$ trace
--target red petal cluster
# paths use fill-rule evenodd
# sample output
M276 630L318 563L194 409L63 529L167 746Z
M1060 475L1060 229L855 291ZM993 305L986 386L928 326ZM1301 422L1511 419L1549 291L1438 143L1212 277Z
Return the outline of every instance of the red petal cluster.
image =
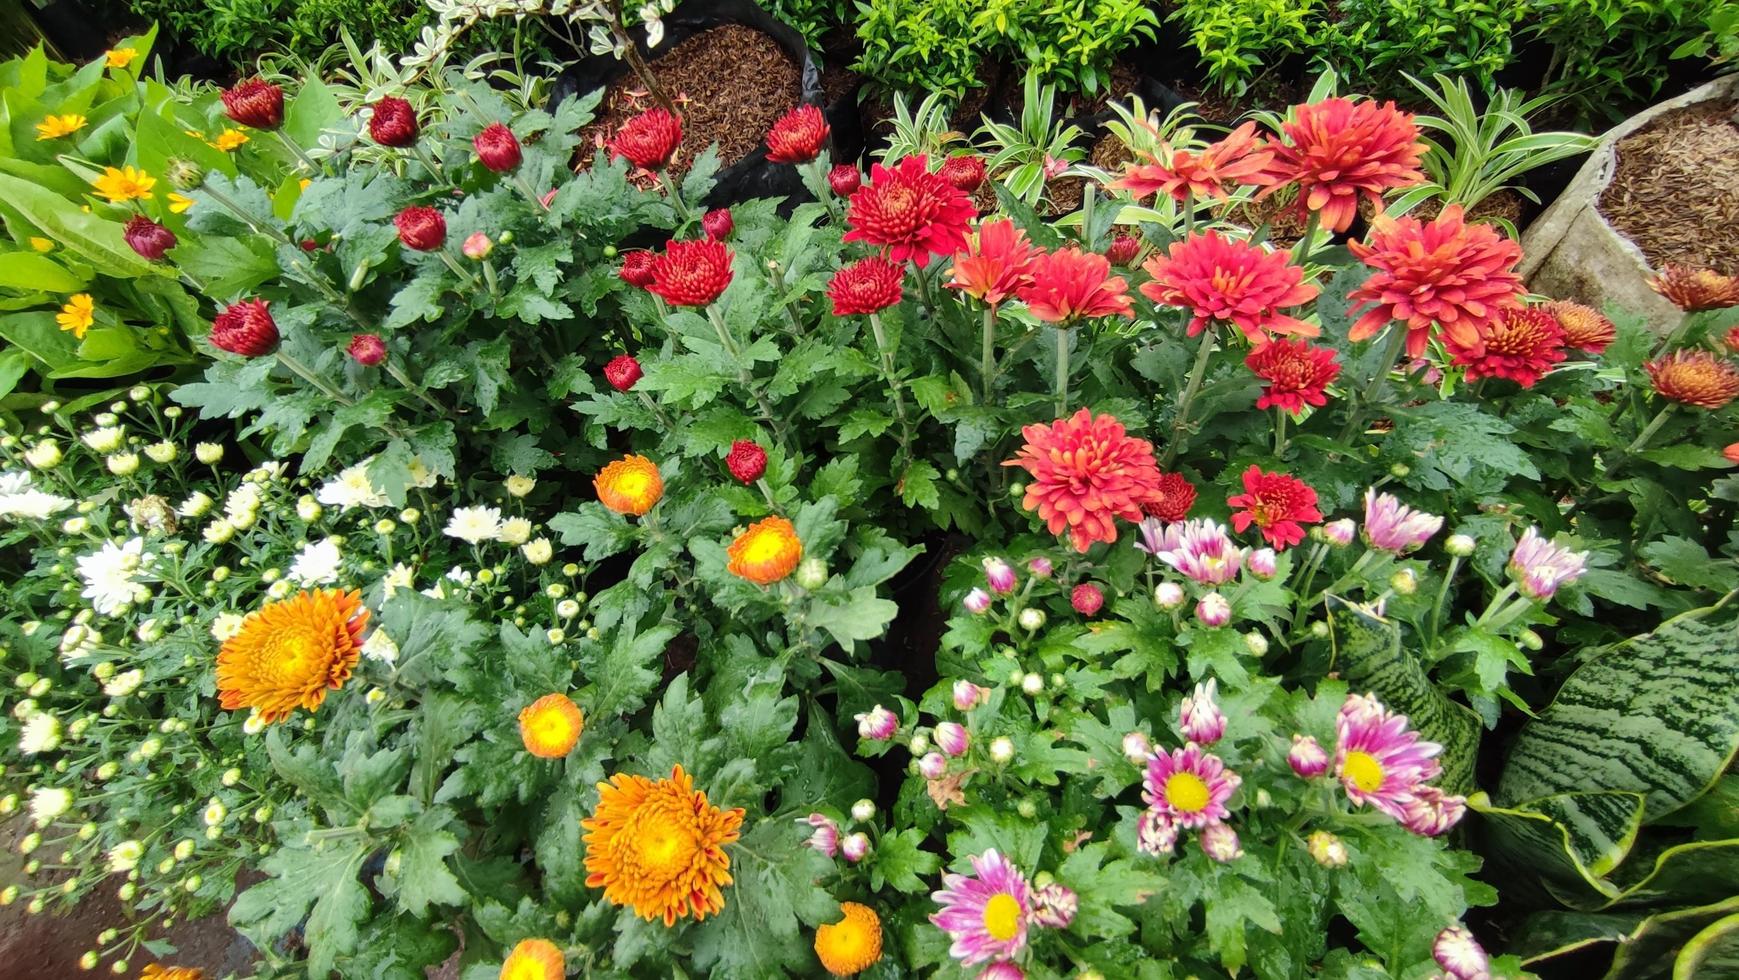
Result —
M1245 493L1228 498L1228 505L1234 509L1231 519L1236 530L1242 533L1254 523L1271 546L1281 551L1304 540L1303 524L1320 522L1323 518L1317 506L1317 492L1301 480L1281 472L1265 472L1253 464L1241 477Z
M1140 253L1142 243L1139 237L1119 231L1107 247L1104 254L1111 264L1118 267L1128 267Z
M1126 167L1124 175L1112 183L1111 187L1130 190L1138 200L1161 192L1180 202L1192 199L1225 200L1229 196L1225 188L1227 183L1255 184L1274 159L1274 149L1255 134L1255 123L1249 122L1199 153L1162 146L1162 153L1169 153L1169 162L1163 163L1149 154L1150 163L1133 163Z
M971 245L953 255L950 286L991 306L996 306L1014 294L1031 280L1030 267L1035 250L1022 230L1016 227L1012 220L1005 218L981 223Z
M489 170L496 173L506 173L518 168L522 159L521 144L509 127L500 123L493 123L474 136L473 144L480 162Z
M279 332L268 310L268 301L260 299L236 302L219 313L214 320L209 340L217 348L245 357L257 357L272 353L279 343Z
M1017 296L1037 319L1051 323L1064 323L1107 316L1130 316L1133 301L1127 291L1127 282L1122 276L1111 276L1110 262L1103 255L1085 251L1077 246L1069 246L1050 253L1041 252L1034 256L1029 267L1031 281L1017 290Z
M1149 441L1128 436L1123 426L1111 415L1094 416L1084 407L1070 418L1026 426L1021 430L1026 443L1016 458L1002 465L1023 467L1031 477L1023 501L1023 508L1036 511L1054 535L1067 530L1074 549L1084 554L1094 542L1114 542L1118 536L1115 520L1140 521L1145 506L1160 503L1159 474Z
M835 317L875 313L899 303L903 297L904 266L880 257L870 257L842 267L834 275L828 285L827 290Z
M678 118L663 108L654 108L632 118L623 124L609 144L612 154L627 159L634 167L649 171L661 171L668 166L680 145L682 138L681 122Z
M1071 606L1078 613L1087 617L1091 617L1097 614L1103 606L1104 600L1103 591L1097 586L1092 583L1083 583L1076 586L1071 592Z
M626 283L642 288L650 287L653 280L652 267L656 257L653 252L646 250L635 250L626 253L623 257L623 262L618 274L619 278Z
M378 334L354 334L347 348L348 355L358 364L365 367L377 366L387 358L387 348L383 340Z
M651 264L652 282L645 288L674 306L707 306L719 297L732 280L733 272L731 266L733 254L723 243L709 239L692 241L671 241L666 246L665 252L655 257Z
M607 363L603 370L606 381L611 387L620 392L629 392L644 374L636 358L628 354L623 354L617 356Z
M1564 332L1564 346L1595 355L1601 354L1616 338L1616 327L1610 319L1590 307L1570 301L1555 301L1544 305L1544 311L1556 319Z
M283 122L284 106L283 92L280 87L256 78L242 81L220 94L226 113L231 120L239 124L262 130L275 130Z
M1669 400L1713 411L1723 408L1739 396L1739 368L1705 349L1676 351L1662 358L1648 362L1644 366L1658 395Z
M134 215L123 228L123 237L130 248L143 258L152 261L162 260L168 250L176 246L178 238L170 229L142 215Z
M1213 321L1233 323L1256 343L1270 333L1316 337L1320 330L1315 326L1279 311L1317 298L1318 287L1303 282L1303 270L1290 262L1290 253L1274 251L1211 231L1173 243L1165 255L1155 254L1142 266L1154 279L1140 287L1140 291L1155 302L1190 309L1194 314L1187 331L1191 337L1197 335Z
M902 158L892 168L879 163L872 166L870 182L851 196L846 218L850 230L843 236L843 241L859 241L888 250L888 257L896 262L912 261L918 268L925 268L933 254L952 254L964 248L968 222L978 213L967 195L927 168L926 157L919 155Z
M1143 505L1143 510L1146 515L1169 523L1173 523L1185 520L1192 508L1197 496L1197 489L1180 473L1161 473L1158 477L1155 496Z
M734 219L731 211L727 208L708 210L703 216L701 223L704 234L709 238L721 241L729 237L734 229Z
M412 206L404 209L394 219L400 240L405 247L419 251L435 251L443 246L447 231L443 215L436 209L424 206Z
M1332 349L1312 345L1308 341L1275 339L1261 344L1251 351L1245 359L1246 366L1267 384L1255 405L1260 411L1274 406L1296 415L1301 414L1305 406L1323 407L1327 402L1324 388L1338 377L1341 368Z
M803 105L787 112L774 123L767 136L768 160L775 163L800 164L814 161L826 145L830 132L824 113L815 105Z
M1541 307L1525 307L1508 311L1476 331L1468 343L1461 332L1444 334L1444 343L1454 365L1466 367L1468 380L1496 377L1514 381L1525 388L1530 388L1556 364L1565 359L1565 333L1557 319Z
M736 440L732 444L725 461L727 468L733 477L746 486L754 483L762 477L767 465L768 455L765 449L751 440Z
M1337 232L1347 230L1356 215L1360 195L1380 207L1385 191L1419 184L1425 179L1419 167L1425 149L1412 115L1398 110L1393 102L1354 101L1332 97L1322 102L1293 106L1290 120L1281 126L1288 142L1270 144L1274 157L1259 182L1271 185L1264 195L1285 184L1298 184L1298 208L1303 213L1318 212L1323 226Z
M1739 276L1728 276L1707 268L1694 269L1686 266L1669 263L1649 282L1651 288L1686 312L1697 312L1739 305Z
M373 104L368 126L371 139L379 145L400 148L410 146L416 141L419 131L418 121L413 106L405 99L388 96L380 99Z
M855 165L841 163L831 168L827 176L830 189L839 197L849 198L862 186L862 175Z
M1349 338L1357 342L1370 338L1393 321L1401 321L1408 331L1406 353L1415 358L1423 354L1435 326L1469 339L1504 312L1521 306L1522 286L1514 267L1521 257L1520 246L1485 224L1466 224L1461 205L1451 205L1431 222L1381 215L1374 221L1369 243L1349 242L1348 249L1376 272L1349 295L1355 310L1374 303L1351 328Z
M944 162L937 172L947 182L967 194L973 193L984 183L987 174L985 162L977 153L951 157Z

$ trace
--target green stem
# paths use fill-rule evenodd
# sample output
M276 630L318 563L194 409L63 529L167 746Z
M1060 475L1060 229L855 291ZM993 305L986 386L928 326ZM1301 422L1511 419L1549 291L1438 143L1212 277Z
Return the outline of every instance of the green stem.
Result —
M1292 256L1295 264L1304 265L1312 250L1312 240L1320 225L1320 213L1312 210L1308 216L1303 234L1296 246Z
M1462 561L1462 556L1452 555L1438 592L1429 620L1430 628L1430 637L1433 645L1440 634L1443 612L1450 589Z
M994 306L986 305L983 315L982 331L981 378L984 404L988 406L991 402L994 380L996 372L995 341L996 312Z
M1174 418L1169 443L1159 467L1162 471L1168 470L1179 454L1182 437L1187 427L1191 406L1203 382L1214 344L1214 334L1212 329L1204 327L1193 366Z
M435 254L468 286L473 289L477 288L480 284L478 278L463 266L444 247L437 250Z
M901 386L897 378L893 356L886 339L879 313L870 313L869 318L874 339L879 352L885 378L892 395L897 415L903 429L910 431Z
M1070 358L1069 345L1069 329L1064 323L1059 323L1054 326L1056 346L1054 388L1056 403L1056 413L1058 418L1066 418L1069 381Z
M1612 479L1649 440L1654 436L1667 420L1674 407L1673 403L1669 403L1661 409L1631 443L1624 449L1622 454L1607 470L1605 475L1607 479Z
M275 354L281 364L317 388L330 398L345 406L353 405L353 401L339 391L328 382L316 374L298 359L280 349Z
M520 193L526 197L529 202L541 212L547 213L550 209L525 178L522 172L516 171L511 176L510 181Z
M666 170L660 170L658 176L658 180L664 187L670 200L677 211L683 226L694 220L694 213L683 198L679 187Z
M306 167L311 175L317 176L323 173L321 169L296 142L290 139L280 128L276 134L282 143L298 161L300 165Z
M419 143L412 145L412 152L415 157L424 167L431 177L444 181L446 180L444 172L424 147Z
M1193 194L1186 192L1184 198L1179 204L1184 222L1184 237L1189 239L1194 233L1194 217Z
M1395 365L1399 359L1405 346L1408 330L1404 324L1392 322L1385 350L1381 361L1363 390L1355 398L1349 409L1348 419L1337 441L1344 443L1354 435L1363 420L1365 410L1376 402L1382 392Z
M447 412L444 406L430 396L424 388L413 381L394 360L389 357L384 363L387 373L405 388L436 412L438 416L446 417Z
M1276 407L1276 421L1274 455L1277 460L1282 457L1287 444L1287 428L1288 414L1287 409Z
M491 262L486 257L481 263L487 288L492 300L499 300L499 286L497 276Z

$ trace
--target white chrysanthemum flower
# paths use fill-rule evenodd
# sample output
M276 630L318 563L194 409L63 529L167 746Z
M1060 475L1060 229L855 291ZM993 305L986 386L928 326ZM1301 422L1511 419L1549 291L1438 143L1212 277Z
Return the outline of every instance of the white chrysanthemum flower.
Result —
M81 435L81 441L93 451L105 454L114 452L121 448L125 440L125 433L123 427L111 425L91 430Z
M130 695L140 687L145 676L141 669L133 669L117 675L102 688L105 695L114 698L123 698Z
M360 653L363 657L390 665L395 663L399 655L399 649L396 643L384 629L376 628L364 642L360 649Z
M316 543L305 544L293 560L288 573L290 579L306 585L332 584L337 582L341 557L339 545L334 539L327 537Z
M11 518L27 518L41 520L72 507L75 503L70 499L47 493L33 487L29 473L22 471L0 472L0 517Z
M553 546L547 538L540 537L521 546L521 550L527 561L534 565L542 565L547 563L553 558Z
M30 447L24 454L26 462L31 466L39 470L46 470L53 469L63 461L63 453L58 444L52 440L43 440Z
M53 750L59 746L61 741L61 727L58 718L50 714L38 712L26 719L19 738L19 750L26 755L33 755Z
M221 802L214 800L207 807L203 814L204 823L209 827L221 825L228 814L227 809Z
M195 455L198 461L207 465L214 465L223 459L224 449L222 445L212 443L202 442L195 445Z
M148 644L162 639L166 632L166 628L162 622L156 618L148 618L138 625L135 631L136 636L140 642Z
M145 455L156 463L165 464L172 462L177 458L179 452L178 448L174 443L167 441L161 441L146 446L144 450Z
M345 468L334 479L323 485L316 491L315 498L322 505L338 507L341 513L358 507L371 508L384 506L389 503L387 496L375 488L367 474L367 461Z
M108 540L100 551L77 559L77 571L87 585L80 595L90 601L98 614L113 615L137 599L139 589L135 578L155 561L155 556L143 551L143 538L135 537L120 545Z
M135 870L144 853L144 845L139 840L126 840L112 847L107 853L108 867L110 872L124 874Z
M226 641L240 632L244 622L244 618L241 614L233 613L222 613L215 617L209 629L212 637L220 642Z
M514 546L525 544L529 540L534 527L531 521L523 518L512 518L503 523L498 537L502 542Z
M135 473L140 465L140 458L138 454L129 452L112 455L106 459L106 467L111 474L119 476L126 476Z
M220 518L205 527L202 532L202 536L205 541L215 544L222 544L232 540L237 529L228 519Z
M397 563L381 580L385 596L389 598L395 595L399 588L414 588L414 570L403 562Z
M244 482L257 483L269 482L281 478L288 468L288 464L283 461L272 460L261 464L248 471L243 477Z
M443 533L450 536L474 545L487 541L499 540L503 527L500 510L494 507L480 506L479 507L459 508L454 511Z
M224 506L226 518L239 525L243 523L236 519L243 516L251 516L257 512L262 502L262 495L258 485L251 483L244 483L237 486L226 498Z
M264 730L267 724L264 718L255 711L249 717L244 723L243 730L245 734L252 735L258 734Z
M99 632L81 623L74 623L64 633L60 643L59 650L62 661L69 665L76 663L94 652L102 639Z
M32 819L38 827L45 827L56 819L70 810L74 797L70 790L58 787L40 787L32 792L29 803L30 812Z
M536 482L534 478L515 474L508 476L504 482L505 488L509 495L516 498L522 498L528 495L535 488Z
M214 504L213 499L202 491L195 491L177 507L177 513L183 516L193 518L201 517L208 513Z
M410 488L426 489L434 487L438 481L435 472L424 464L420 458L412 459L407 468Z

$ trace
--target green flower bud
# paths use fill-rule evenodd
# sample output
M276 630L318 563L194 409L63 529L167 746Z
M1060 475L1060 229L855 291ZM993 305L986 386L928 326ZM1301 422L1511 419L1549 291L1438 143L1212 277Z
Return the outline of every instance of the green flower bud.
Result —
M187 192L196 190L204 184L205 172L197 163L181 158L172 158L166 163L165 176L169 184L178 191Z

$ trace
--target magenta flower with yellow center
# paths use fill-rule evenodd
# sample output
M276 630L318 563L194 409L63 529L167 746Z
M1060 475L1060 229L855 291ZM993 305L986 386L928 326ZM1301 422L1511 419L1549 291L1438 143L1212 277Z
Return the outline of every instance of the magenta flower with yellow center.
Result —
M1219 758L1192 743L1168 753L1156 752L1148 762L1143 781L1143 799L1152 808L1166 815L1180 828L1201 828L1221 821L1231 815L1226 804L1241 782L1240 776L1226 769Z
M929 917L932 923L951 937L950 954L965 967L989 960L1013 959L1026 945L1028 924L1031 913L1031 888L1025 877L1001 854L992 849L970 859L973 875L950 873L943 876L943 888L931 896L943 908Z
M1441 745L1421 739L1417 733L1408 729L1408 717L1387 710L1374 696L1351 694L1344 703L1337 719L1337 740L1334 770L1353 804L1372 806L1398 820L1406 820L1406 807L1420 786L1437 775L1441 768L1435 758L1442 751Z

